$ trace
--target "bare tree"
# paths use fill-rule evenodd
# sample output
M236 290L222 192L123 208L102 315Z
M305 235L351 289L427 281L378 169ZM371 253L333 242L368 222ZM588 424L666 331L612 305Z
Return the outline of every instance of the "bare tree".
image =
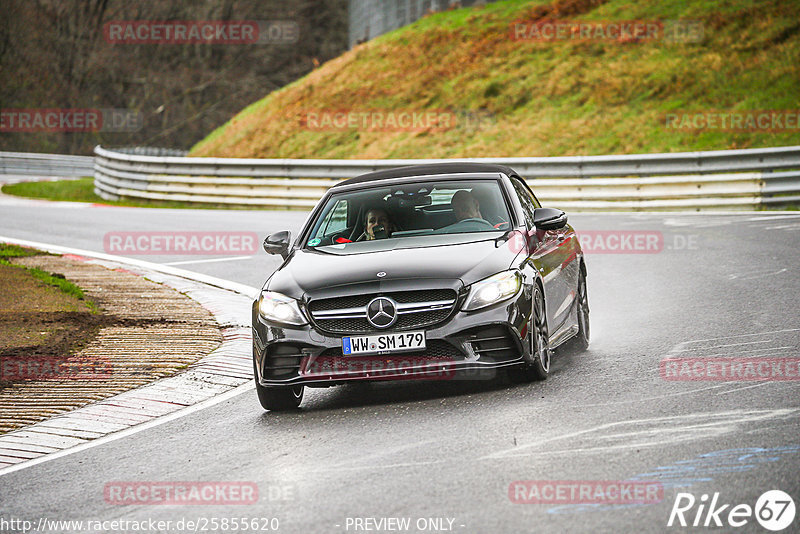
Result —
M0 20L0 69L5 83L0 84L0 108L120 108L140 113L144 119L143 128L137 132L0 133L0 149L89 153L95 144L116 145L146 144L188 148L249 104L311 71L315 65L341 54L347 46L347 0L222 0L191 0L187 2L154 2L147 0L4 0L13 16ZM301 38L294 44L118 44L104 39L103 28L108 21L159 21L224 20L288 20L298 23Z

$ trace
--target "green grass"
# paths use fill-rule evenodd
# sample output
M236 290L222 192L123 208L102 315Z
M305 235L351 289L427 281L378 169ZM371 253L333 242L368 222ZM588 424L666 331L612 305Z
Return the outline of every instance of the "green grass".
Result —
M784 205L775 205L767 206L769 205L764 205L759 208L760 211L800 211L800 204L786 204Z
M0 243L0 258L7 261L8 258L23 257L42 255L48 255L47 252L11 244Z
M63 293L74 297L79 300L83 301L87 308L94 314L99 313L99 310L94 302L86 298L84 293L81 288L66 279L63 275L56 273L49 273L38 268L19 265L10 262L9 258L27 257L41 255L50 255L47 252L11 244L0 243L0 264L11 266L17 268L24 269L34 277L48 285L57 288Z
M68 280L62 275L55 273L49 273L37 268L28 268L28 271L36 278L51 286L58 288L61 292L74 297L85 302L89 308L96 312L96 308L93 303L87 300L83 291L77 286Z
M35 181L7 184L2 187L2 193L32 198L37 198L53 200L83 202L94 202L103 201L93 193L93 180L89 177L72 180L46 181Z
M354 48L297 81L254 102L191 149L192 156L287 158L388 158L542 156L641 153L746 148L800 144L800 130L780 132L683 131L665 128L664 116L668 111L797 110L800 89L800 24L797 17L799 0L650 0L632 3L628 0L504 0L478 8L466 8L434 14ZM512 23L544 18L581 21L658 20L697 20L703 25L703 38L697 42L646 41L638 43L561 41L557 42L512 41L508 36ZM315 131L302 126L305 112L322 110L383 111L467 110L489 112L494 119L475 132L457 128L443 131Z
M197 203L189 203L174 201L148 200L130 200L110 201L97 196L94 192L93 178L89 177L71 180L23 182L12 184L7 184L2 187L2 192L6 194L29 198L42 199L54 201L86 202L112 206L154 208L211 209L261 209L257 207L250 208L229 206L219 204Z

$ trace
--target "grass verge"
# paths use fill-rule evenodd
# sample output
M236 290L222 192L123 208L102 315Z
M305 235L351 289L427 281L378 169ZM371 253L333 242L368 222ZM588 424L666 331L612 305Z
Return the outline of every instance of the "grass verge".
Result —
M193 147L190 156L273 158L404 158L542 156L650 153L800 145L800 131L795 127L768 129L679 128L668 125L667 116L689 117L731 113L746 114L773 110L795 115L800 87L800 30L796 0L735 0L720 2L705 0L503 0L477 8L466 8L433 14L356 47L287 86L250 105ZM514 40L509 35L518 22L528 28L547 20L602 22L639 21L691 24L703 29L690 39L616 40L612 39ZM435 112L443 110L472 117L449 128L383 128L376 122L318 126L316 117L348 111L357 120L359 112L384 117L405 112Z
M128 207L157 208L184 209L264 209L259 207L244 207L205 203L189 203L174 201L150 200L132 200L110 201L97 196L94 192L93 178L88 177L72 180L42 181L21 182L12 184L7 184L2 187L2 193L21 197L57 201L83 202L113 206Z
M9 261L10 258L15 258L42 255L46 255L50 253L10 244L0 243L0 265L3 265L25 270L32 276L48 285L59 289L63 294L71 296L78 300L82 301L92 314L99 314L99 310L94 302L86 298L84 293L81 288L69 281L64 276L57 273L49 273L37 268L30 268L14 264Z

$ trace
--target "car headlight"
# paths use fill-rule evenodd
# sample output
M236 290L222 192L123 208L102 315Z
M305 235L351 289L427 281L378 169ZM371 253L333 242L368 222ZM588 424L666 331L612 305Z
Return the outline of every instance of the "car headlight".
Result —
M267 320L285 324L301 326L307 324L307 321L299 307L297 300L277 292L266 291L262 291L258 306L261 317Z
M513 270L499 273L475 283L470 287L470 291L462 310L469 311L476 310L505 300L517 294L521 286L521 276L518 271Z

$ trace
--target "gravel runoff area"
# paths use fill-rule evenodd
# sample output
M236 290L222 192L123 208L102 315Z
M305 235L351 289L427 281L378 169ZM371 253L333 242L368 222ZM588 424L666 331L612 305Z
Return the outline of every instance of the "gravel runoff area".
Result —
M222 336L212 314L195 301L173 289L121 269L110 269L73 258L62 256L41 255L14 259L14 263L62 275L83 289L85 295L101 309L104 325L87 345L75 354L51 355L24 354L6 355L3 363L5 374L15 378L8 387L0 388L0 432L7 432L48 418L172 375L210 353L220 345Z

